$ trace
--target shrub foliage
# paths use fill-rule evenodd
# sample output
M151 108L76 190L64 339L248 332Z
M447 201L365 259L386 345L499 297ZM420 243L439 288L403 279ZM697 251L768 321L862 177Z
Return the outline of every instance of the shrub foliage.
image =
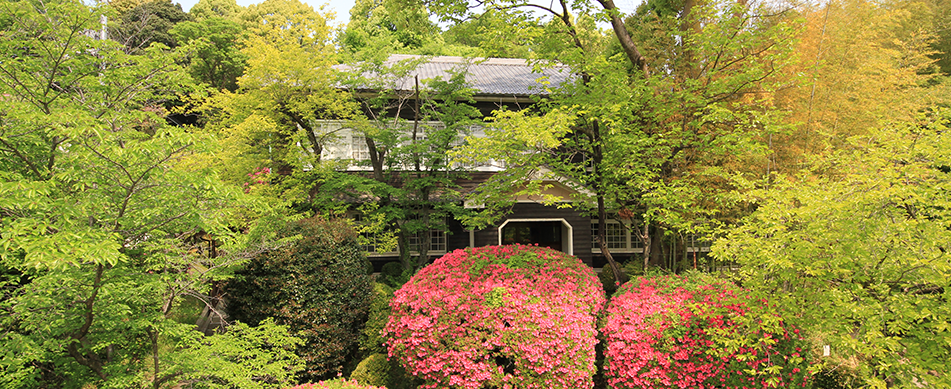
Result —
M497 387L542 388L592 388L595 368L596 319L604 303L604 295L593 271L576 258L551 249L520 245L483 247L458 250L444 256L422 270L399 290L391 304L392 312L384 333L388 340L388 355L399 359L408 372L425 380L427 388L474 388Z
M332 221L313 218L303 220L288 227L285 236L300 238L288 246L259 255L229 283L229 312L236 320L256 324L271 316L280 324L288 326L305 343L297 350L307 364L303 379L312 380L336 376L346 361L353 356L366 318L371 296L371 279L366 273L366 257L357 242L355 232L343 221Z
M394 289L388 285L377 282L372 283L372 293L368 313L368 319L361 333L359 344L359 350L362 356L369 356L375 354L385 354L385 340L382 335L382 331L388 320L390 312L390 308L389 304L393 297Z
M805 384L806 368L798 330L788 331L779 317L771 314L765 304L745 298L735 287L723 282L699 282L691 277L664 276L636 279L622 286L608 306L606 320L602 333L606 341L605 374L610 388L696 388L701 387L734 388L800 387Z
M369 385L363 385L351 380L337 378L332 380L322 381L315 383L302 384L288 389L386 389L388 388Z

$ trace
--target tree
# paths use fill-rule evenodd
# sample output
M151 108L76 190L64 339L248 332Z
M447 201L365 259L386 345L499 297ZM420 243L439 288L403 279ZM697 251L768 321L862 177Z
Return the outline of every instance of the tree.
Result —
M327 176L315 189L311 206L324 212L340 212L341 198L344 206L356 204L376 233L388 237L394 237L404 269L417 271L428 264L432 230L447 230L447 218L463 214L456 180L465 176L463 167L452 163L446 154L460 143L480 114L472 104L472 91L466 84L464 67L453 72L447 81L439 77L429 80L413 79L408 76L428 58L421 57L392 63L384 62L382 58L357 64L346 85L355 90L367 88L375 92L373 96L360 99L366 118L356 118L348 124L365 141L368 161L346 161L354 166L370 167L368 176L343 172ZM398 85L412 79L415 85L411 91ZM414 236L420 236L418 247L411 247L410 240ZM378 199L371 204L366 204L366 198ZM417 258L411 257L414 250Z
M241 28L238 23L221 17L207 17L197 22L189 21L180 22L170 32L181 45L183 49L188 55L190 62L190 73L196 81L205 83L216 90L226 89L233 92L238 88L237 79L243 74L248 59L247 55L240 51Z
M496 114L496 123L486 139L473 139L460 157L465 161L483 159L491 155L502 156L509 172L494 177L476 202L500 205L476 222L485 223L507 207L512 189L523 186L525 179L544 169L551 172L549 178L565 180L580 193L574 204L598 217L601 249L616 275L620 272L604 240L605 222L611 211L626 211L615 217L635 230L644 242L644 261L659 266L666 255L659 244L667 231L683 234L712 231L711 227L732 216L733 201L728 194L737 187L726 172L758 157L769 131L776 131L776 114L768 98L781 84L779 70L788 65L796 24L765 5L737 4L726 1L676 5L674 10L657 11L665 4L650 3L634 17L646 20L630 29L615 24L620 16L611 2L600 2L615 28L616 52L594 33L592 18L571 15L567 2L559 10L517 2L522 7L539 8L552 15L553 21L545 25L551 33L541 53L571 67L578 76L577 82L562 86L539 114L524 112ZM641 40L634 47L631 36Z
M451 55L464 56L474 54L474 49L449 43L444 40L439 27L431 20L426 6L418 0L359 0L351 10L349 23L338 39L342 53L350 58L343 62L351 62L361 59L361 53L377 53L382 51L386 54L394 53L428 55Z
M743 269L736 275L743 285L791 314L786 319L808 331L816 345L830 345L832 357L823 361L831 369L856 366L857 374L869 387L892 387L947 386L951 380L944 368L951 352L948 324L951 312L947 303L951 265L945 245L950 234L948 213L949 147L946 133L947 111L935 110L920 114L915 122L894 122L848 140L848 145L809 170L777 180L774 188L752 192L749 198L758 209L713 248L717 258L737 262Z
M233 20L242 12L244 8L238 5L235 0L199 0L189 11L189 13L195 21L200 22L208 18L219 17L229 20Z
M130 54L140 53L152 43L159 43L171 48L178 46L178 42L170 31L176 24L189 19L189 15L182 10L180 4L174 4L169 0L156 0L142 3L127 11L120 14L118 25L110 30L110 38L122 43Z
M533 49L538 47L534 41L540 39L544 33L542 26L529 13L521 12L504 12L492 8L468 20L450 25L442 35L448 44L479 48L481 52L478 56L505 58L533 58Z
M776 103L789 113L786 121L792 124L787 130L774 135L772 142L771 170L790 174L810 164L809 160L822 156L847 144L847 139L892 121L911 121L920 112L945 100L947 86L940 85L933 70L931 43L936 31L925 27L921 3L900 2L887 6L877 3L851 0L830 2L820 7L803 7L802 14L805 20L805 28L795 48L801 59L786 70L787 74L803 74L799 81L777 94Z
M234 382L224 374L249 375L261 368L258 380L270 386L286 385L295 365L294 357L281 348L292 341L281 327L262 328L271 338L244 351L261 358L262 364L254 367L235 360L224 363L229 368L197 377L199 355L214 346L182 318L183 303L188 296L206 302L211 282L227 276L251 242L259 242L261 235L235 234L235 226L254 232L262 231L258 224L242 220L264 206L242 200L241 192L220 183L212 170L190 170L178 164L184 157L212 149L211 139L166 124L161 105L168 98L167 91L187 89L188 77L176 63L177 58L157 45L131 56L116 41L95 39L87 32L98 30L102 9L70 1L37 3L3 2L0 49L0 151L0 237L0 268L9 276L2 280L0 335L6 355L0 363L0 379L6 387L170 387L191 379L209 382ZM213 234L219 242L217 255L203 255L191 238L203 232ZM253 330L234 339L259 336Z
M246 71L238 80L238 90L234 92L223 91L202 102L200 108L214 125L208 128L219 133L224 142L230 144L228 153L221 155L219 161L223 160L222 176L230 182L242 183L248 174L265 167L284 174L289 173L295 168L321 168L320 156L326 144L335 138L335 133L314 125L317 118L350 118L357 108L349 102L346 94L338 90L335 84L336 77L331 68L334 63L334 48L329 39L330 29L324 17L308 6L296 1L271 0L248 8L240 16L242 29L249 32L240 52L248 58Z
M437 33L437 26L429 20L425 7L421 4L402 4L396 1L368 0L363 0L356 3L350 11L351 16L342 40L347 50L355 52L364 48L370 39L385 40L392 40L397 49L405 48L412 49L419 48L426 42L427 38Z

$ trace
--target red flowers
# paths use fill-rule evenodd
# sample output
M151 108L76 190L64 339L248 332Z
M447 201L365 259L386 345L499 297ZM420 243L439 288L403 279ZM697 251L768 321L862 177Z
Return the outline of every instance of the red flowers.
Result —
M454 251L424 269L395 294L390 321L384 330L390 355L400 359L408 372L426 380L429 387L479 388L489 386L504 388L592 388L595 369L596 318L604 303L603 293L593 271L578 259L550 249L531 246L494 246Z

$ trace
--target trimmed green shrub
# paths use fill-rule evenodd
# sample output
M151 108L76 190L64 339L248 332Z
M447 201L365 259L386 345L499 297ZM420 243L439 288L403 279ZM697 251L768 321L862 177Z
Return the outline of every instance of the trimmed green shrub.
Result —
M425 380L424 388L592 388L595 369L596 320L604 305L604 295L592 269L576 258L552 249L520 245L482 247L455 251L444 256L422 270L394 294L390 319L384 331L390 357L398 359L410 374Z
M390 366L385 354L372 354L359 363L350 378L358 383L366 385L385 386L389 380Z
M373 354L361 361L349 378L361 384L383 386L389 389L412 389L416 388L416 383L413 377L408 376L404 368L394 359L389 361L386 354Z
M273 317L277 323L288 326L293 333L305 342L296 352L305 359L306 368L301 377L303 381L313 381L333 377L340 373L348 360L354 360L361 331L366 320L371 297L371 277L366 274L366 256L358 243L354 232L346 222L310 218L290 225L281 233L286 237L299 237L293 244L264 253L252 259L227 285L229 313L236 319L255 325L266 318Z
M384 276L393 277L399 277L402 273L404 269L402 265L398 262L388 262L383 265L380 273Z
M373 284L373 291L372 298L370 303L368 319L360 337L359 348L362 355L381 354L386 352L384 344L385 340L381 333L387 321L390 314L390 309L389 304L393 297L394 290L390 286L377 282Z

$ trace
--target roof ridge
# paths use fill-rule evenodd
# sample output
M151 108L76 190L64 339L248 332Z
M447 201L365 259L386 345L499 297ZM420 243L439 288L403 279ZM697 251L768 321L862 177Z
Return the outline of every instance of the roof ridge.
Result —
M433 63L466 64L466 60L471 60L473 65L504 66L516 66L525 67L532 66L528 59L516 58L480 57L445 56L431 56L428 62ZM396 61L408 59L427 57L422 55L408 54L393 54L388 57L388 61ZM553 67L565 67L565 65L559 64L554 64Z

